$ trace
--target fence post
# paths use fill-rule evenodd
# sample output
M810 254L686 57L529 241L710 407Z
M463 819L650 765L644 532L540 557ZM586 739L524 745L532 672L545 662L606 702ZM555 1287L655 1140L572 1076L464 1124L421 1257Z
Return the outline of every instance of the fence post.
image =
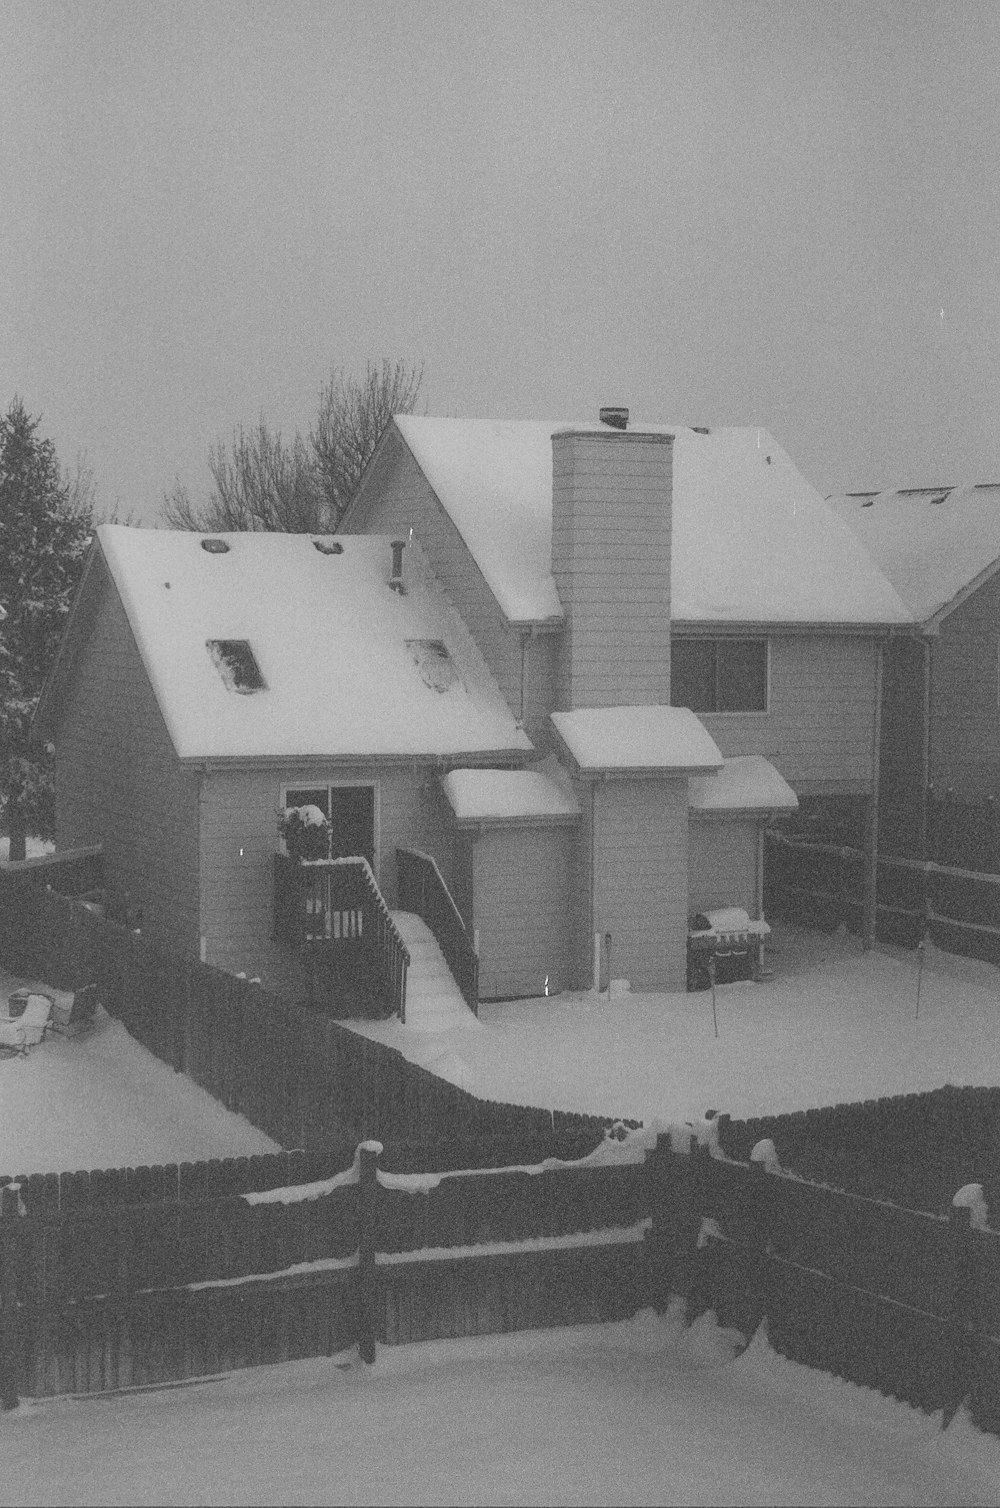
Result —
M11 1184L0 1189L0 1408L5 1411L15 1409L19 1402L18 1390L19 1332L17 1286L17 1248L19 1233L17 1222L19 1211L19 1185Z
M645 1156L650 1172L650 1200L652 1223L648 1238L650 1298L655 1311L663 1314L667 1309L672 1295L681 1296L687 1309L690 1303L699 1216L693 1209L692 1168L694 1137L688 1135L686 1149L675 1149L670 1133L662 1133L657 1136L655 1148Z
M979 1213L975 1203L961 1202L950 1205L949 1218L952 1237L952 1275L951 1312L948 1318L949 1340L949 1374L941 1427L946 1429L972 1389L978 1364L978 1338L975 1324L976 1310L976 1256L973 1218ZM970 1186L966 1186L955 1198L960 1199Z
M377 1276L375 1259L377 1232L377 1163L383 1148L379 1141L368 1141L360 1144L358 1151L360 1168L358 1211L357 1321L359 1354L365 1363L371 1364L375 1362L377 1318Z

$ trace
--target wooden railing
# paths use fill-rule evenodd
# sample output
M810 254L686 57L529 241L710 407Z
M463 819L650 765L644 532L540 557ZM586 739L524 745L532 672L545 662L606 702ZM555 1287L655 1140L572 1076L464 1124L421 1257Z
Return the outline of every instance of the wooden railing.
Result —
M375 971L391 1010L405 1021L406 978L410 955L397 929L366 857L358 856L302 863L280 855L275 855L275 938L304 947L321 944L355 944L360 955Z
M474 1014L478 1015L478 958L462 917L433 857L418 850L397 848L398 893L400 909L418 914L431 930L467 1004Z

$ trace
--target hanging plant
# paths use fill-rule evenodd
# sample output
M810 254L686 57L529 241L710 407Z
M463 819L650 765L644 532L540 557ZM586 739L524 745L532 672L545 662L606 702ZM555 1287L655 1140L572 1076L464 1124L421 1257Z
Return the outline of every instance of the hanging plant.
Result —
M297 807L286 807L279 814L279 831L289 857L299 862L308 862L328 858L330 826L328 819L315 804Z

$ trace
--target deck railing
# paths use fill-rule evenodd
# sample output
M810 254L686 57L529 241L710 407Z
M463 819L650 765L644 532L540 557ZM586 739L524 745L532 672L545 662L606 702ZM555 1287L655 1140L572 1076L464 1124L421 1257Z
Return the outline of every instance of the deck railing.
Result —
M357 856L301 863L281 855L275 855L275 938L304 947L353 942L364 961L375 970L386 1000L393 1013L405 1020L406 978L410 955L395 925L367 858Z
M470 1010L478 1016L478 957L456 904L433 857L419 850L397 848L398 892L400 909L418 914L431 930Z

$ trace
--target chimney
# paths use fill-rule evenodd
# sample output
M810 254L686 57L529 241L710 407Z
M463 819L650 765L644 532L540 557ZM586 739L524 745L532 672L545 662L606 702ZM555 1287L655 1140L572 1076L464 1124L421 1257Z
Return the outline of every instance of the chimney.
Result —
M392 564L389 588L401 595L405 595L405 588L403 580L403 552L406 546L406 541L394 539L391 543L392 555Z
M627 430L629 411L627 407L608 406L599 408L599 418L601 423L618 430Z
M552 571L565 615L556 703L560 709L630 705L670 705L670 586L673 435L626 430L623 424L607 424L606 429L556 432L552 437L553 476Z

